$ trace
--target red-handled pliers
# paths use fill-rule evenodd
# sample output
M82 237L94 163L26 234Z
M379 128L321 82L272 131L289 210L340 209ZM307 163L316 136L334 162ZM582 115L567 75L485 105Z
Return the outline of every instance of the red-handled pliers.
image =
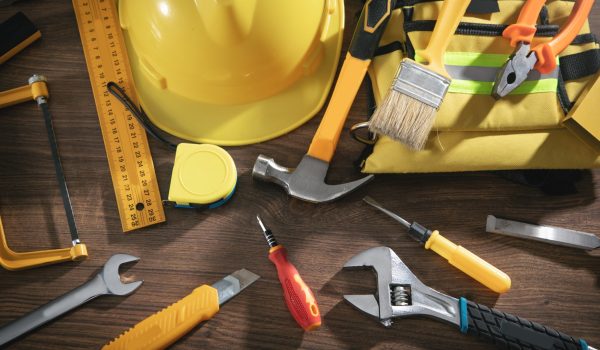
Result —
M516 23L509 26L503 31L503 37L509 39L512 46L517 48L514 54L504 65L498 75L493 87L493 97L498 98L506 96L526 80L530 71L534 69L543 74L548 74L556 68L556 56L564 50L573 40L579 32L586 20L595 0L577 0L567 22L553 39L548 42L540 43L531 48L532 41L536 32L536 22L542 8L546 2L545 0L527 0L523 7Z

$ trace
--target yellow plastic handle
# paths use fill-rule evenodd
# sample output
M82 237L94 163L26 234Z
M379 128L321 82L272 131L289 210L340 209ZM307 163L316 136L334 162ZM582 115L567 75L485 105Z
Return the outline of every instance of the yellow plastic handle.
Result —
M23 252L16 252L9 248L5 235L1 219L0 222L0 266L8 270L20 270L69 261L78 261L85 260L88 256L87 248L85 244L79 243L69 248Z
M28 84L24 86L5 91L0 91L0 108L2 108L17 104L24 102L33 100L32 89Z
M192 329L201 322L211 319L219 310L219 306L218 293L216 289L208 285L204 285L195 289L192 293L170 306L140 322L136 325L103 347L102 349L108 350L125 349L129 350L142 349L146 350L157 349L164 349L173 343Z
M322 160L329 163L333 157L344 124L357 93L361 85L371 60L362 60L347 54L340 72L334 91L323 118L308 150L307 154L311 156Z
M46 83L42 81L38 81L30 85L27 85L9 90L5 91L0 91L0 108L6 107L24 102L36 100L39 96L49 97L48 89Z
M430 249L447 259L449 263L492 290L498 293L505 293L511 288L511 280L509 276L503 272L463 247L456 245L444 237L436 230L431 235L425 245L425 249Z
M424 58L428 67L435 72L444 76L449 77L444 65L443 59L449 43L453 36L471 1L472 0L445 0L442 5L436 24L426 49L418 54Z

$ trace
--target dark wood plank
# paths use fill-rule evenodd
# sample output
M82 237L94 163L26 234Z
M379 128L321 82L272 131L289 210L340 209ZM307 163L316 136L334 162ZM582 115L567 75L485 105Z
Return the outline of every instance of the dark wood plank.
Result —
M176 344L173 349L221 348L310 349L369 348L438 349L485 349L486 345L464 336L448 325L428 319L401 319L389 330L343 303L341 294L372 291L374 279L370 274L350 274L339 271L344 262L358 251L379 245L390 245L425 283L452 296L462 296L559 329L571 335L586 339L591 345L600 345L600 252L591 253L489 235L484 232L486 214L493 213L597 233L600 222L597 183L600 179L600 171L589 171L579 186L579 194L553 198L487 173L379 176L366 188L335 204L314 205L290 199L276 186L251 181L252 164L259 153L269 154L282 164L293 166L303 156L322 114L294 132L276 140L248 147L227 148L236 160L239 172L239 189L232 202L219 209L205 212L167 210L167 224L124 235L121 231L91 91L70 1L24 0L0 11L0 21L21 9L41 28L44 38L0 67L0 91L19 86L34 72L46 74L50 82L52 112L81 237L90 249L90 259L81 263L67 263L20 272L0 271L0 324L4 324L86 281L113 253L124 252L143 257L141 261L127 272L129 277L145 279L145 285L130 297L102 297L12 344L12 349L96 349L139 321L191 292L197 285L210 284L242 266L262 275L261 280L225 306L215 318L199 327ZM69 238L42 122L36 107L30 103L0 110L0 151L0 212L11 247L18 251L68 246ZM493 294L410 240L395 223L364 205L359 198L368 193L409 218L443 230L449 238L473 250L512 276L513 290L502 296ZM266 257L267 247L253 219L259 212L288 249L304 278L317 295L325 325L317 332L303 333L292 320L284 304L274 268ZM333 184L361 176L351 164L363 148L344 134L328 177ZM161 186L166 193L174 155L152 140L154 157ZM349 125L365 118L368 100L363 89L351 111ZM361 2L347 0L346 49ZM600 4L595 5L591 19L593 30L600 33Z

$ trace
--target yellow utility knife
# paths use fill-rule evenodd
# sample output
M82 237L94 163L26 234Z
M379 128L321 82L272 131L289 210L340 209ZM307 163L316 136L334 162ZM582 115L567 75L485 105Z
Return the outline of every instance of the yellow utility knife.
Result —
M414 239L424 245L425 249L430 249L446 259L452 265L495 292L500 293L505 293L511 288L511 280L509 276L497 268L466 249L453 243L444 237L436 230L432 231L419 224L416 222L410 223L401 217L381 206L378 202L367 196L363 200L370 205L383 212L397 221L408 229L408 234Z
M210 286L204 285L197 288L190 294L182 299L159 312L150 316L116 338L102 348L113 350L119 349L128 350L142 349L146 350L157 349L165 349L202 322L210 319L219 311L219 307L261 277L245 269L241 269Z

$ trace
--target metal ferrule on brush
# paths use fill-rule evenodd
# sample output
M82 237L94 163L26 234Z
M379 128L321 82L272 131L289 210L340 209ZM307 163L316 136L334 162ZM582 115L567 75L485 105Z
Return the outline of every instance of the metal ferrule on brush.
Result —
M392 89L401 94L409 96L436 109L439 108L450 85L451 80L444 76L431 71L421 65L409 59L404 59L401 63L398 73L392 84Z

